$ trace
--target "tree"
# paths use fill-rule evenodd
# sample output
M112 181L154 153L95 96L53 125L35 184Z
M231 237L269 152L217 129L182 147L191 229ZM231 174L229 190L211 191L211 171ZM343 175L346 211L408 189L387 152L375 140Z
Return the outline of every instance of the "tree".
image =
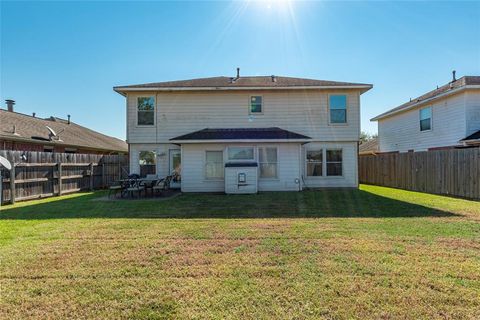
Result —
M373 134L370 134L366 132L362 131L361 130L360 137L360 143L364 143L368 141L370 141L377 138L378 136L378 134L377 133Z

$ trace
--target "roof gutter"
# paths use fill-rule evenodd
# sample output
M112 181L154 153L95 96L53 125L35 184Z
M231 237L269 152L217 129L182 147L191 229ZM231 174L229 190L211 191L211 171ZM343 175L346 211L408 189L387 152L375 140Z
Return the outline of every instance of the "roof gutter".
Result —
M215 140L170 140L170 143L177 144L187 144L210 143L264 143L273 143L277 142L286 143L301 143L313 141L310 139L219 139Z
M127 150L113 149L105 149L82 145L74 145L66 143L64 143L56 141L49 141L37 140L29 138L6 135L0 134L0 139L7 141L11 141L26 142L34 144L38 144L55 146L56 145L60 146L76 148L80 148L97 151L102 151L117 152L128 153L128 148Z
M318 89L322 90L333 89L365 89L366 92L374 86L370 84L363 85L356 85L334 86L295 86L273 87L207 87L114 87L113 90L125 96L125 92L140 91L165 91L169 92L176 91L224 91L259 90L301 90Z
M434 101L438 99L469 89L480 89L480 85L469 85L461 87L460 87L433 97L428 99L423 100L408 106L407 107L390 112L390 111L379 115L369 120L372 121L377 121L397 114L406 111L416 108L416 107L426 103Z

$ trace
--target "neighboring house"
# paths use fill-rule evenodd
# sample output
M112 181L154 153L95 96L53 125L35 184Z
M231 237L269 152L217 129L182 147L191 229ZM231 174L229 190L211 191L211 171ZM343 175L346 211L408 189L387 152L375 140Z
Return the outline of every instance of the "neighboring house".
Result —
M127 113L127 140L130 150L130 173L166 175L175 170L181 173L181 189L185 192L224 192L226 188L225 173L233 167L258 168L258 177L246 177L240 173L234 183L240 190L241 184L255 184L254 190L264 191L283 190L300 190L305 187L358 187L357 159L360 124L360 95L370 89L373 85L272 76L240 77L238 69L236 77L218 77L114 87L115 91L126 97Z
M455 79L455 72L451 82L393 109L373 118L372 121L378 121L379 152L392 152L423 151L431 149L460 147L480 145L480 76L465 76L459 79Z
M70 121L70 117L66 120L54 117L46 118L46 119L15 112L13 108L14 100L7 100L7 110L0 109L0 149L5 150L33 151L71 153L106 154L128 153L128 146L125 141L105 135L81 126Z
M359 145L359 155L371 155L375 154L379 152L378 144L378 140L377 138L373 138L373 139L363 142L362 141Z

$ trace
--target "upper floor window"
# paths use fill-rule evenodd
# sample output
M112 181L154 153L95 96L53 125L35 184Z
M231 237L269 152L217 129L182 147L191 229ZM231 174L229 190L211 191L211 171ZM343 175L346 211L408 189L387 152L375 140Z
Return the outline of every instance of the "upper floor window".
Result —
M228 150L228 160L254 160L254 148L252 147L229 147Z
M254 114L263 113L263 101L262 96L251 96L250 99L249 113Z
M432 118L432 111L431 107L427 107L420 110L420 131L426 131L431 130L432 124L431 122Z
M329 99L330 122L330 123L334 124L345 123L347 122L347 99L346 95L331 95L330 94Z
M260 178L270 178L270 179L278 177L278 156L277 158L278 149L275 147L259 147L258 150L259 159L260 173Z
M137 102L137 124L140 125L154 125L155 121L155 100L153 96L149 97L138 97Z

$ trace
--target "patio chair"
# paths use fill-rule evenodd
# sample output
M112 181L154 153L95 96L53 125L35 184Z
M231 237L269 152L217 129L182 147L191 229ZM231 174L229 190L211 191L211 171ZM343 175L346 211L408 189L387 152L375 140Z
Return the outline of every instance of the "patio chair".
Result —
M139 199L141 192L145 190L145 186L144 183L136 179L133 179L129 181L128 185L125 189L125 193L129 194L131 198L132 197L133 198L134 193L137 193L137 196Z
M153 192L157 193L168 190L170 187L170 183L173 177L174 176L168 175L170 176L166 176L166 177L159 180L157 182L152 188Z

